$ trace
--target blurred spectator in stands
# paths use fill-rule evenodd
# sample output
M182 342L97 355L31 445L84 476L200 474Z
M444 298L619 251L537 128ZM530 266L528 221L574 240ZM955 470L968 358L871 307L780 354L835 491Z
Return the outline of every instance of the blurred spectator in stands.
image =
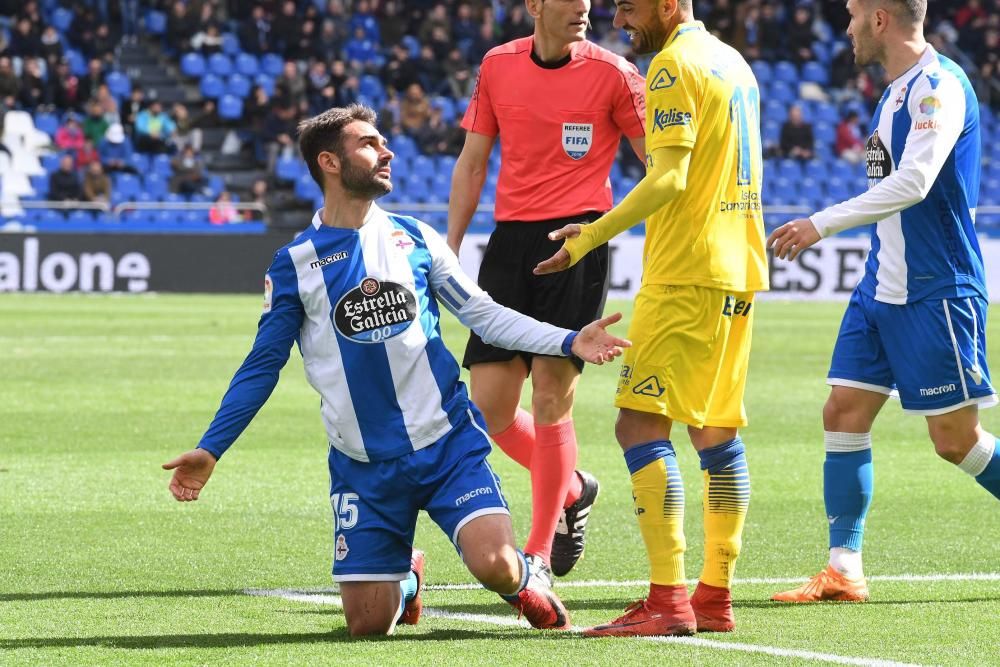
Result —
M310 64L306 74L307 94L310 104L310 108L318 107L317 100L325 88L332 86L331 78L329 70L325 62L317 60Z
M24 59L41 57L42 54L41 43L33 28L31 21L26 18L21 18L16 21L13 29L10 34L10 38L6 52L7 55Z
M856 77L857 71L854 60L853 49L848 45L844 45L835 53L829 65L830 75L830 86L834 88L842 88L848 85L849 82Z
M301 20L298 14L295 0L284 0L278 13L271 22L274 49L279 53L289 55L289 51L297 44L301 26Z
M782 126L780 136L780 149L783 156L803 160L810 160L814 155L814 139L812 126L804 121L801 107L793 104L789 109L788 118Z
M100 58L110 65L113 63L116 42L113 36L111 35L109 26L103 23L98 25L94 33L93 39L89 41L85 49L87 56L91 58Z
M119 0L119 5L122 22L122 40L124 44L133 44L137 43L139 30L139 0Z
M455 19L451 25L452 38L453 43L461 47L464 45L470 45L474 40L478 38L480 30L480 23L474 20L472 8L467 2L461 2L457 7L455 11Z
M835 154L840 158L852 163L857 163L865 159L865 147L860 128L860 119L857 111L850 111L838 125L836 131Z
M446 75L446 81L448 88L448 94L456 99L470 97L474 89L475 83L475 77L471 67L463 56L458 47L452 49L444 63L443 67Z
M391 54L382 68L380 78L385 86L401 93L407 89L411 84L420 81L420 72L418 63L411 56L409 49L401 43L392 44Z
M430 116L430 103L420 83L413 83L407 89L400 102L400 123L404 131L408 134L415 137L420 129L426 124Z
M194 17L190 15L187 4L181 0L175 0L172 5L167 20L164 38L168 47L179 54L187 50L188 43L188 36L194 32Z
M417 36L421 44L431 42L435 29L439 28L443 31L445 40L449 41L451 37L451 21L448 14L447 6L442 2L437 2L426 15L419 28Z
M316 96L312 98L309 111L310 115L316 115L330 108L341 106L337 100L337 92L333 85L328 85L318 92Z
M71 155L66 154L60 158L58 170L50 175L49 182L49 189L47 199L55 201L78 201L83 199L83 192L79 177L74 167L74 161Z
M202 30L193 35L190 41L190 47L205 56L221 52L223 45L223 38L218 25L215 21L206 24L202 24ZM209 5L204 6L210 9Z
M241 26L238 34L241 45L244 51L258 55L272 51L272 27L263 8L258 4L253 7L250 17Z
M268 173L272 173L276 162L279 157L291 157L295 156L296 144L295 139L299 117L296 107L290 104L284 99L273 98L266 118L261 138L264 149L267 169Z
M1000 69L995 62L987 62L982 65L980 69L980 77L977 82L977 88L976 93L980 103L986 103L995 111L1000 111L1000 88L997 84L1000 79Z
M37 59L30 59L24 63L19 85L19 100L24 109L33 110L46 103L46 85L42 76L41 67Z
M320 31L313 43L313 49L312 54L316 59L328 62L335 60L339 55L343 46L343 41L337 32L335 24L332 20L327 19L322 22L322 26Z
M431 33L430 38L424 45L431 47L435 57L442 61L446 58L453 45L449 31L439 26L435 26ZM478 49L483 40L478 40L469 46L470 52ZM483 29L492 35L492 26L483 25ZM489 48L492 48L492 43Z
M315 50L315 46L318 36L316 29L316 23L310 19L302 21L301 28L297 37L296 42L292 44L286 52L290 57L296 60L307 61L314 57Z
M363 27L357 26L351 38L345 43L344 52L346 58L357 67L363 68L366 64L374 63L378 56L378 45L373 42L366 34Z
M248 202L262 205L270 209L273 198L269 193L269 189L268 182L264 179L256 179L252 185L250 193L250 198ZM243 211L243 219L248 220L261 219L265 217L263 212L248 209Z
M813 32L813 19L811 7L800 2L795 9L790 24L787 28L787 41L788 51L792 60L799 64L815 60L815 55L813 51L813 45L816 38Z
M95 147L95 143L87 138L81 148L76 151L75 159L78 170L84 170L92 163L101 161L99 153Z
M331 82L334 86L337 92L338 106L345 106L358 100L359 94L359 80L356 76L347 72L346 64L340 60L332 62L331 69Z
M11 58L6 56L0 56L0 103L7 109L12 109L16 107L20 86L18 78L14 72Z
M68 62L62 60L56 67L55 72L48 72L48 97L51 103L62 109L74 109L81 110L83 104L86 100L80 95L79 78L71 72Z
M189 195L201 192L207 184L203 161L198 153L196 153L192 146L188 145L178 154L172 158L171 163L173 173L170 180L170 187L173 192Z
M954 16L954 26L960 30L971 24L978 19L987 19L987 13L980 0L967 0L965 4L957 10Z
M107 84L102 83L98 86L96 94L91 98L99 104L106 119L111 123L120 122L119 106L116 98L111 93Z
M711 8L705 18L705 24L710 31L725 42L730 43L732 39L734 30L734 13L733 8L729 0L716 0L711 4ZM612 32L620 32L616 30Z
M428 155L443 154L458 156L464 144L464 133L458 125L445 123L443 119L442 109L432 106L428 120L416 133L415 138L421 152Z
M120 111L121 115L122 123L130 136L134 136L134 130L136 119L145 106L145 96L143 88L137 84L133 84L129 99L124 102Z
M52 26L47 26L43 31L40 38L40 55L50 67L62 59L64 51L61 39L56 29Z
M195 126L194 122L195 120L190 114L187 107L183 104L175 103L172 108L172 118L176 127L176 131L173 137L172 142L178 151L183 151L184 148L189 145L199 154L202 149L203 134L201 129Z
M260 86L254 86L244 103L243 121L245 129L241 134L241 140L254 142L256 160L261 163L266 163L267 155L262 138L271 107L270 98L264 88Z
M227 224L242 220L242 216L233 205L229 191L222 191L209 211L209 219L211 224L216 225L220 225Z
M760 37L760 17L761 11L759 5L754 3L741 3L735 8L732 46L745 55L748 60L761 58Z
M381 3L381 9L378 21L379 29L381 40L384 45L394 45L402 42L403 37L407 34L407 25L400 11L400 6L396 0L387 0Z
M419 82L430 95L448 94L448 85L445 79L446 75L443 65L444 59L438 59L430 46L425 45L421 47L420 57L417 61L419 76ZM453 46L449 53L456 50Z
M78 117L74 112L67 115L64 125L57 130L55 135L54 142L57 147L61 150L68 151L75 151L82 147L86 138Z
M133 147L121 124L112 124L108 129L103 140L98 145L98 149L104 168L109 172L121 172L136 173L135 168L131 166L130 162L133 152Z
M770 60L778 59L784 54L785 30L775 4L768 0L762 5L758 27L759 33L759 45L761 57Z
M104 62L99 58L93 58L88 61L88 66L87 73L80 77L78 85L80 98L84 100L88 100L96 94L98 87L105 81Z
M286 60L284 64L282 73L277 79L275 83L275 97L279 97L286 98L290 104L296 107L300 107L308 102L307 87L307 83L305 78L300 72L296 63L291 60Z
M533 22L522 4L518 3L512 7L503 23L499 40L501 42L507 42L519 38L528 36L532 34L534 27ZM471 60L479 62L476 58Z
M154 99L146 110L140 111L136 118L134 130L134 139L135 147L139 152L158 153L165 153L170 152L170 146L176 127L169 115L164 112L160 101Z
M108 128L111 124L104 114L100 102L93 98L87 105L87 114L82 123L82 128L86 138L95 144L97 144L103 139Z
M40 31L45 22L42 16L39 4L36 0L29 0L25 2L18 3L19 10L17 13L17 19L26 18Z
M99 160L89 163L86 169L82 188L84 199L90 202L109 202L111 194L111 180L105 172Z
M629 56L632 50L631 45L625 42L622 37L623 31L616 29L612 29L605 34L598 43L606 49L620 56L625 57Z
M401 97L394 89L387 89L387 97L378 114L378 122L376 126L382 128L388 128L388 136L393 137L398 135L404 131L400 123L401 117Z
M68 39L75 47L81 51L86 52L89 43L93 38L99 21L94 11L88 7L84 7L81 11L78 7L75 13L70 29L67 34Z
M375 42L385 44L381 37L378 24L373 11L372 3L368 0L355 0L354 4L353 13L350 20L350 28L353 32L354 27L360 27L364 30L366 35Z

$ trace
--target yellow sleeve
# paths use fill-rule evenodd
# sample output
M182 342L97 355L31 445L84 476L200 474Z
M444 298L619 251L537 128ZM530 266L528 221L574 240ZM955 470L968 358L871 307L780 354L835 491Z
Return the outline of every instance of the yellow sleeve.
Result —
M646 150L650 152L657 148L669 146L682 146L693 147L696 140L699 125L698 106L700 78L691 68L685 69L672 58L656 57L650 65L646 98L647 117Z
M570 265L575 264L590 251L643 220L685 190L691 151L690 147L682 145L668 146L650 151L646 175L619 204L591 224L583 226L578 237L566 239L563 246L570 255Z

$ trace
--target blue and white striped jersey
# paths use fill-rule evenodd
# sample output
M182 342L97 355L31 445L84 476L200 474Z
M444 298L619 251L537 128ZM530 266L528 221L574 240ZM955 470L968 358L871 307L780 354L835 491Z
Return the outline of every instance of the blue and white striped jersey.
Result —
M380 461L395 458L434 443L468 415L468 396L456 361L441 339L437 299L489 344L547 355L566 355L573 339L570 331L542 323L497 304L461 270L457 259L434 229L412 218L388 214L373 203L361 229L336 228L323 225L318 211L310 227L294 241L277 252L265 279L265 303L253 349L236 373L216 415L198 446L220 457L236 439L271 394L294 341L298 340L308 381L321 396L321 414L331 445L357 461Z
M865 273L858 289L879 301L898 305L930 298L987 296L983 260L973 224L979 194L981 141L978 101L966 75L957 64L928 47L915 65L889 85L877 107L867 145L867 166L870 189L864 194L815 214L811 219L822 236L862 224L875 223Z

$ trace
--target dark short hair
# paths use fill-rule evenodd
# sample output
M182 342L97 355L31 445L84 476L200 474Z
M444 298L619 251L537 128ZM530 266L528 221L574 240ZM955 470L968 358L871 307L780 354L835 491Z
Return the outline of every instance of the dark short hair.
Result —
M361 104L354 103L347 106L332 108L316 116L301 121L298 125L299 143L300 151L315 182L323 189L323 173L318 164L318 155L327 150L341 156L343 149L343 128L351 122L362 121L375 125L377 116L373 109Z
M864 0L869 4L874 1L889 6L890 10L899 16L910 21L914 24L922 24L926 16L927 4L927 0Z

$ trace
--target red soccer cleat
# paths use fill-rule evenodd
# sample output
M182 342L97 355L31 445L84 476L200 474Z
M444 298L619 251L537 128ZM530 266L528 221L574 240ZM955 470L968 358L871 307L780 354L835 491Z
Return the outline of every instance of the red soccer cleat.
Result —
M731 593L729 589L709 585L699 581L690 601L696 618L698 632L732 632L735 628L735 621L732 606Z
M680 636L693 635L697 628L697 621L688 598L686 585L658 587L662 593L655 604L648 599L638 601L626 609L626 613L613 621L584 630L583 635L590 637L599 637L614 636L621 637L644 636Z
M529 569L528 585L515 596L501 596L523 616L535 629L560 630L568 630L571 626L568 612L560 599L551 589L551 574L548 567L541 558L528 554L525 561Z
M413 550L411 556L411 570L417 575L417 592L415 596L405 604L403 612L399 619L399 623L410 625L415 625L418 623L423 607L421 595L424 584L425 554L420 550Z

